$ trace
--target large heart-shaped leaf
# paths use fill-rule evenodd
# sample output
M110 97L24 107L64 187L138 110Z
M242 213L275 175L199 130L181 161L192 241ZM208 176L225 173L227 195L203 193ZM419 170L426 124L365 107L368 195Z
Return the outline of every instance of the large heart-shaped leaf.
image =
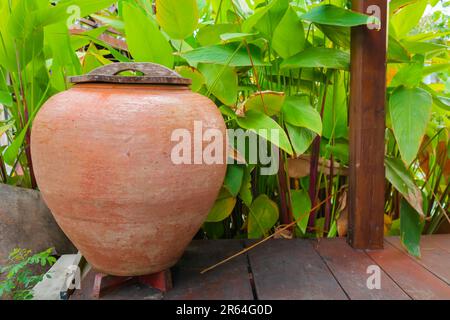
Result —
M258 92L250 96L246 101L244 105L244 110L256 110L264 113L270 116L273 116L279 114L284 103L285 99L285 95L283 92L265 91L263 92Z
M253 46L249 46L252 55L250 59L248 52L245 48L237 47L232 44L227 45L217 45L197 48L193 50L180 53L181 56L188 61L191 66L195 66L200 63L216 64L227 65L233 67L242 67L255 65L256 66L263 66L268 64L263 62L259 57L259 49Z
M254 132L263 138L269 141L285 151L292 156L293 152L289 140L284 130L280 127L278 123L268 116L258 111L254 110L250 110L246 112L245 117L238 117L236 120L239 126L245 129L250 130Z
M240 31L238 24L216 24L212 25L207 25L201 28L197 33L196 38L200 45L206 47L204 46L209 46L221 43L222 41L221 35L229 33L236 33Z
M125 31L130 52L136 61L145 62L152 62L164 65L172 69L174 57L172 54L172 49L169 43L155 24L144 13L141 9L127 2L123 2L123 18L125 22Z
M192 34L197 27L199 18L199 14L196 0L156 0L156 18L158 23L171 38L181 40Z
M311 130L306 128L298 127L286 123L286 127L293 147L296 155L298 156L304 154L308 149L311 145L314 140L318 135Z
M236 204L236 198L232 197L226 189L222 189L213 207L210 211L208 216L206 222L219 222L224 220L230 216Z
M348 70L350 65L350 57L349 53L337 49L318 47L312 47L301 52L294 56L287 59L281 64L281 68L322 68L337 69Z
M389 110L393 129L402 158L408 166L415 159L419 149L421 141L425 133L428 122L431 116L432 105L433 101L431 95L424 90L419 88L413 88L399 87L391 95L389 103Z
M310 105L308 96L293 96L286 98L282 111L285 121L292 125L299 127L307 128L311 130L320 135L322 134L322 123L320 114Z
M231 105L235 104L237 97L238 83L238 79L236 71L232 68L224 65L206 64L200 64L199 69L205 78L208 91L218 98L220 101L226 105Z
M311 201L308 192L301 190L291 190L291 201L294 219L300 221L297 221L297 225L302 232L302 233L306 233L307 228L309 219L309 214L311 210Z
M242 183L244 174L244 167L239 165L233 165L235 164L231 165L228 165L227 169L226 178L225 176L224 186L227 190L233 197L237 196L241 188Z
M260 238L266 235L269 231L275 225L278 220L279 216L279 210L277 205L266 195L261 195L251 204L248 220L248 239L255 239Z
M304 29L303 25L301 21L294 10L290 6L284 16L278 25L274 32L272 42L272 46L279 55L283 58L287 58L292 56L298 53L303 50L305 41L304 36Z
M343 26L348 27L362 25L366 24L370 22L370 17L366 15L359 13L347 10L336 6L327 4L327 5L318 6L312 9L308 12L302 15L301 14L301 19L307 20L315 23L320 24L338 26Z
M347 87L344 80L344 72L340 71L336 71L333 76L333 85L329 85L325 102L323 117L323 136L328 139L335 138L348 138L348 114L347 91Z
M187 78L192 80L192 83L190 87L192 91L197 92L200 90L205 83L205 79L201 73L196 69L192 67L186 66L180 66L175 68L175 71L182 76L182 77Z
M391 184L396 188L408 202L417 212L420 217L425 218L423 207L423 201L422 194L419 188L415 184L413 179L401 160L399 159L386 157L385 161L386 169L386 177Z

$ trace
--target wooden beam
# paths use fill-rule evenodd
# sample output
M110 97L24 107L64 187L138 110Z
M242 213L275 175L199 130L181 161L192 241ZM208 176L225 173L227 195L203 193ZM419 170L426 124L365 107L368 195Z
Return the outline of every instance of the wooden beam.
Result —
M385 189L385 170L384 166L385 144L385 110L386 88L387 14L388 0L352 0L352 10L367 14L378 13L381 21L381 28L378 30L367 25L352 28L351 37L351 82L350 105L350 144L349 215L349 226L348 241L354 248L363 249L383 249Z

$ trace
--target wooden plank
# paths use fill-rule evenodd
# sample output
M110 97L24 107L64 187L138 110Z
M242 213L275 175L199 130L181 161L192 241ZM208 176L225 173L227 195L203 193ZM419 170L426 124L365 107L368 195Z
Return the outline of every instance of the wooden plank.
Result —
M313 247L310 241L299 239L293 240L271 240L265 244L255 248L248 253L258 299L267 300L304 300L308 299L331 300L342 300L347 299L347 297L327 267Z
M247 257L243 255L205 274L200 274L200 271L242 250L243 246L240 240L219 240L215 241L194 241L188 249L182 259L172 271L174 288L166 294L165 299L168 300L253 300L254 298L250 281Z
M427 244L435 246L448 253L450 253L450 234L434 234L436 235L431 235L423 236L423 241Z
M414 261L404 253L387 242L385 244L385 250L379 251L367 251L370 257L413 299L420 300L445 299L450 299L450 286L430 272L422 266Z
M371 30L365 25L352 28L351 37L351 82L349 119L350 123L349 211L349 243L354 247L360 249L381 249L383 245L383 223L385 188L385 177L384 158L386 75L386 40L387 0L352 0L352 7L354 11L366 13L369 6L374 5L380 9L381 17L381 30Z
M381 289L369 289L367 285L367 280L370 275L367 272L369 266L375 265L375 262L363 251L353 249L340 237L335 239L324 239L314 243L315 248L322 257L335 277L350 299L355 300L406 300L410 299L406 293L382 271L381 274Z
M445 235L445 237L425 236L421 239L421 257L420 259L410 256L411 259L423 266L442 280L450 285L450 244L446 249L442 247L444 240L450 239L450 235ZM398 249L406 253L406 251L401 244L400 238L397 237L387 238L387 241Z

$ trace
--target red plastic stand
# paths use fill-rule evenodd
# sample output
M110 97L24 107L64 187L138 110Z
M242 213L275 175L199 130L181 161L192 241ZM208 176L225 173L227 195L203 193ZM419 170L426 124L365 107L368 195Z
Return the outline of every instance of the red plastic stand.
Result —
M113 276L101 273L97 273L95 276L94 285L92 293L92 297L95 299L99 299L103 294L107 292L115 289L130 281L137 281L137 282L159 290L164 293L172 289L173 287L171 274L170 270L166 270L155 274L135 277L127 277Z

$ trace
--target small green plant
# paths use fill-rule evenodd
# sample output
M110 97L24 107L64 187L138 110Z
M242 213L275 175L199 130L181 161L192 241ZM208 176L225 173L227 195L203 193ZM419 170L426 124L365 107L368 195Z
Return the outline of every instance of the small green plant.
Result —
M43 279L44 275L41 271L46 267L51 266L56 262L56 258L52 256L54 249L52 248L42 252L32 255L31 250L15 248L9 255L8 262L5 266L0 266L0 299L29 300L33 298L32 288Z

